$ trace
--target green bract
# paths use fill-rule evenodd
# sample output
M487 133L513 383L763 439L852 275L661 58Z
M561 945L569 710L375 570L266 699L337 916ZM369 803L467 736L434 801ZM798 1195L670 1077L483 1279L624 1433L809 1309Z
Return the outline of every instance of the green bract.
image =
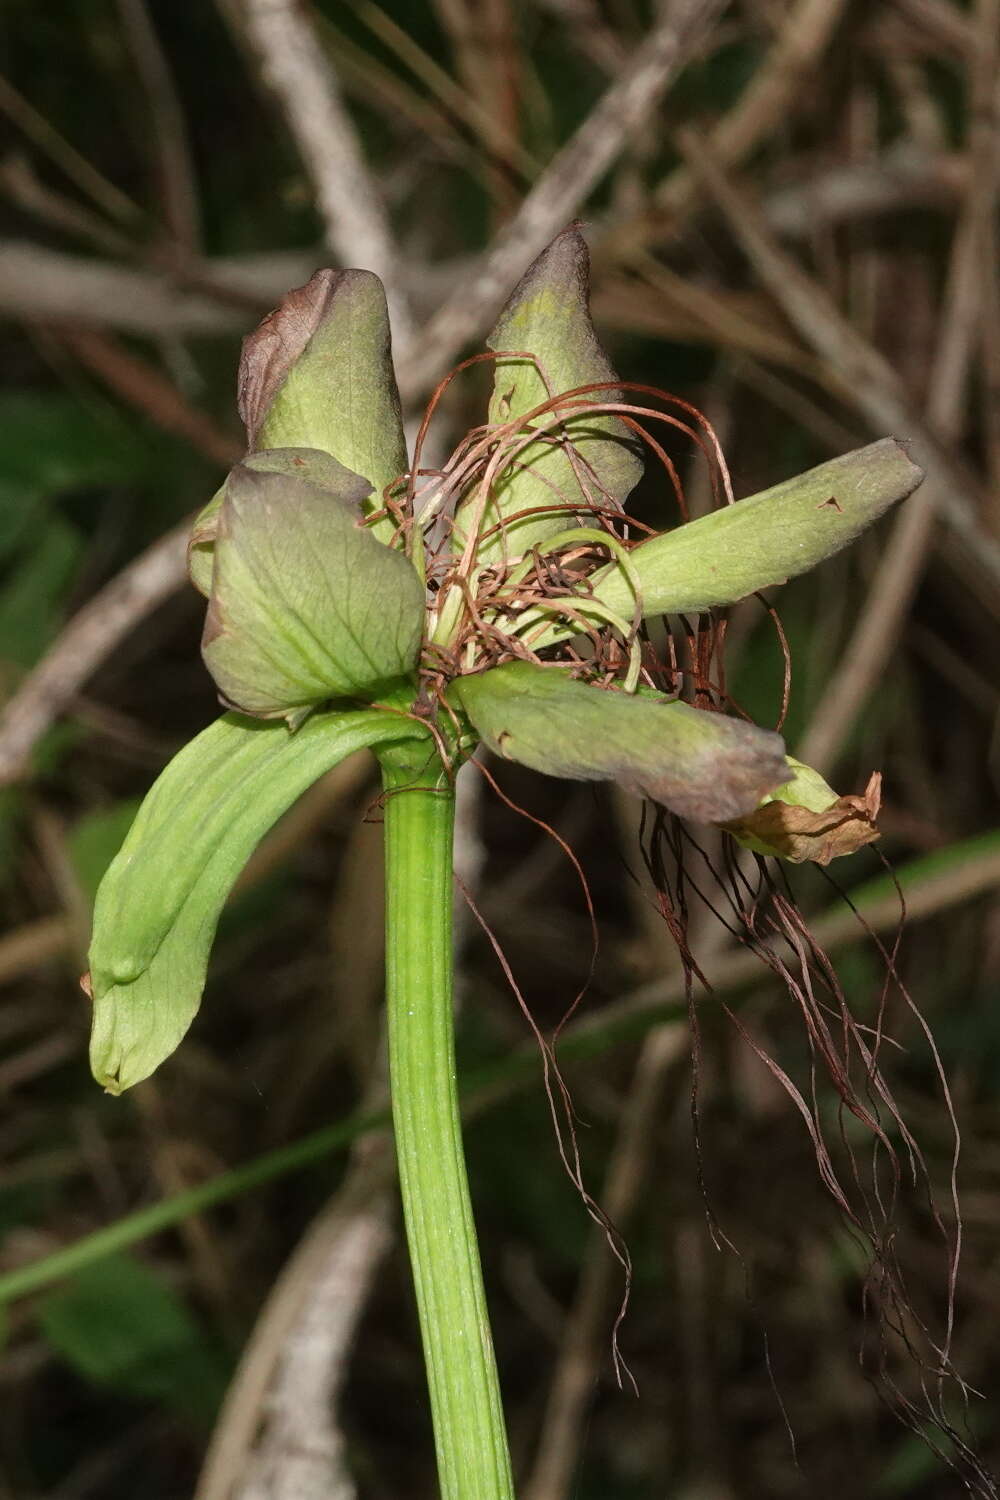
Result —
M501 473L479 521L480 561L517 556L573 523L573 505L620 507L642 475L641 444L617 416L589 413L585 406L622 400L615 373L596 337L589 311L589 255L577 228L566 229L531 266L514 291L487 342L497 354L489 423L503 425L526 416L548 400L587 384L603 383L602 388L572 399L584 406L582 413L566 407L540 414L526 424L544 434L518 449ZM474 493L458 510L458 536L480 509L480 496Z
M662 803L681 816L704 822L720 822L737 818L757 807L763 797L790 777L781 736L745 722L694 708L682 702L600 688L573 680L563 669L513 662L482 673L457 679L448 695L461 706L485 743L497 754L552 775L587 780L614 778L631 792Z
M698 613L733 603L757 591L796 577L841 550L893 505L908 497L922 481L923 473L912 461L903 442L885 439L821 465L794 478L641 543L629 552L643 617L672 613ZM630 617L637 599L630 582L618 567L597 569L588 582L594 599L607 609ZM529 633L537 614L522 621L522 633L536 650L574 633L571 626L556 623ZM581 597L580 608L586 615L587 605Z
M323 450L303 448L286 448L260 451L246 457L238 468L269 473L275 473L306 480L357 506L357 517L362 515L362 503L370 492L370 486ZM214 550L219 514L230 482L229 477L199 514L192 529L188 552L189 575L194 584L207 598L211 592ZM356 499L351 499L351 492L356 493Z
M90 960L90 982L94 1006L91 1063L96 1079L115 1094L148 1076L177 1046L198 1010L212 940L220 911L236 879L260 839L297 797L333 766L356 750L419 733L414 725L387 710L366 710L318 714L293 736L283 725L266 725L228 713L190 742L169 764L147 796L121 850L103 879L96 902Z
M238 377L238 404L253 462L268 457L257 450L297 452L302 477L325 483L315 466L328 456L368 482L369 510L382 509L382 492L405 470L407 461L384 290L379 279L370 272L320 270L305 286L292 291L244 342ZM204 595L210 593L212 552L217 518L224 494L224 486L197 517L188 554L192 580ZM372 527L383 540L391 540L395 529L390 520L380 518Z
M414 567L404 555L380 543L360 522L360 504L369 490L368 482L344 468L326 486L241 464L230 475L217 518L212 586L202 646L204 660L226 703L254 716L299 719L304 711L329 698L379 696L416 668L423 625L423 589Z
M374 509L381 509L383 491L407 469L407 455L391 353L390 331L384 289L378 277L364 270L318 271L304 287L291 293L244 343L238 379L239 405L250 449L306 447L327 451L371 485ZM382 535L392 536L392 523L383 526Z

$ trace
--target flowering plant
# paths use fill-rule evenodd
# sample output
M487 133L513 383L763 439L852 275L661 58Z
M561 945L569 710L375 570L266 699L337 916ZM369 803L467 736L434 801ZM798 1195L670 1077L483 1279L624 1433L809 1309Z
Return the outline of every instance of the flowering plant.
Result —
M434 473L420 467L425 421L408 461L381 282L367 271L320 272L283 302L244 343L238 397L249 449L193 527L190 577L208 599L202 654L227 711L173 759L150 792L98 895L91 959L94 1076L116 1094L150 1074L178 1045L198 1009L217 918L241 868L265 832L306 788L346 755L369 746L380 761L386 794L387 966L391 1084L402 1190L429 1371L443 1495L509 1496L511 1481L457 1125L451 1028L451 822L454 773L478 746L551 775L616 781L684 818L725 826L756 851L824 861L872 839L878 792L840 799L817 774L787 757L780 735L728 714L721 694L701 693L698 705L660 687L645 622L652 616L705 614L800 573L832 555L916 487L922 476L900 443L887 438L735 504L721 467L718 509L638 540L624 509L650 451L677 480L654 424L680 427L717 460L712 430L685 404L650 405L657 393L620 384L597 340L589 314L587 248L571 226L536 260L514 291L488 341L495 380L487 417Z

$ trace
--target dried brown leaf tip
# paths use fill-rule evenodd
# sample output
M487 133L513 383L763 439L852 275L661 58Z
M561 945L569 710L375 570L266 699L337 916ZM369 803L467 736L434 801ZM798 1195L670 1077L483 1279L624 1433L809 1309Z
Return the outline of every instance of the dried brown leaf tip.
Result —
M755 852L778 856L795 863L810 861L825 866L835 858L853 853L880 838L876 823L881 801L881 774L873 773L863 794L838 797L824 810L780 800L780 793L750 814L724 826Z
M324 269L316 272L307 284L288 293L282 301L243 342L238 378L238 410L246 429L249 449L254 450L259 429L276 394L290 370L322 323L342 279L352 273Z

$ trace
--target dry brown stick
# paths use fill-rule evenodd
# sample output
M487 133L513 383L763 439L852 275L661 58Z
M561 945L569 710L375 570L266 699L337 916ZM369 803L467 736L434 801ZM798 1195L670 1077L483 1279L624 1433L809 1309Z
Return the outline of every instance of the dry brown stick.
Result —
M554 158L480 263L461 282L427 327L416 351L399 363L400 386L411 397L443 373L473 333L489 318L529 263L580 208L582 203L702 41L723 7L723 0L675 0L576 132Z
M343 1186L299 1243L269 1295L248 1342L226 1396L199 1480L194 1500L346 1500L352 1497L334 1419L334 1408L357 1323L373 1279L390 1242L388 1187L392 1177L391 1153L382 1146L373 1154L371 1141L357 1154ZM314 1424L316 1431L302 1430L303 1417ZM292 1480L312 1487L292 1488Z
M391 1242L389 1198L387 1192L331 1229L327 1253L310 1278L299 1314L283 1343L276 1377L266 1403L267 1425L244 1480L232 1490L232 1500L354 1500L358 1492L348 1467L346 1443L339 1424L336 1405L345 1376L358 1323Z
M195 263L199 286L210 288L209 296L188 286L192 266L185 267L185 278L166 272L53 250L30 241L0 240L0 317L32 321L59 320L106 326L140 335L215 335L247 331L247 312L233 305L237 301L265 313L291 286L305 281L322 262L323 252L287 251L237 257L217 257Z
M708 138L717 157L733 167L746 159L787 116L803 81L817 65L845 8L846 0L798 0L764 62L728 112L711 128ZM614 257L635 248L663 231L665 220L675 228L697 197L699 179L686 164L673 170L656 191L651 207L608 231L597 247L600 257Z
M772 48L730 110L708 132L708 144L719 161L731 167L741 163L788 118L790 107L825 52L847 6L847 0L799 0L781 26ZM654 195L655 209L676 216L689 206L698 189L698 178L688 167L680 166L658 187Z
M156 541L103 588L69 622L47 654L23 682L0 714L0 785L8 784L27 771L27 760L35 743L121 639L179 587L185 576L189 519ZM151 366L125 350L108 335L90 328L59 329L61 338L87 366L99 374L120 396L148 413L161 427L182 437L224 469L239 458L243 447L220 431L210 419L189 404L173 384Z
M936 45L959 57L969 56L976 43L976 35L973 24L968 16L948 0L894 0L895 8L903 14L907 20L921 27Z
M39 177L27 155L17 150L6 156L0 164L0 187L21 210L49 226L92 245L114 257L128 257L134 253L135 245L131 238L109 224L103 216L45 182Z
M564 1500L571 1490L589 1400L592 1396L602 1344L607 1345L609 1303L618 1266L609 1253L603 1232L591 1234L580 1279L559 1347L558 1359L542 1418L540 1442L532 1470L522 1489L524 1500ZM657 1026L645 1040L625 1100L613 1153L599 1202L619 1232L624 1232L646 1178L656 1143L654 1124L667 1074L679 1058L688 1056L687 1025L676 1022Z
M277 96L313 185L330 248L345 266L360 266L377 273L385 283L396 347L403 352L412 341L413 329L407 298L401 284L399 258L381 195L366 162L352 118L342 102L338 83L305 6L293 0L241 0L238 11L250 41L261 62L263 75Z
M354 8L358 19L416 76L429 94L441 103L455 119L463 121L478 139L481 152L498 163L529 178L537 171L537 164L513 128L516 121L503 122L490 107L489 95L479 93L456 82L449 72L438 64L418 43L373 0L355 0ZM475 165L481 164L481 156Z
M247 319L216 300L178 288L167 276L100 259L68 255L27 241L0 241L0 316L21 320L82 319L142 335L169 333L215 334L245 328Z
M978 178L979 190L969 201L969 213L975 212L982 295L979 308L980 344L983 402L983 444L990 491L990 521L995 529L1000 529L1000 327L1000 231L997 224L997 207L1000 194L1000 0L977 0L973 10L978 42L969 61L970 135L974 177Z
M996 608L997 585L1000 581L1000 543L982 529L979 520L981 497L976 483L917 412L905 387L885 358L845 319L825 290L776 242L755 200L735 185L708 149L688 130L679 135L682 149L763 282L808 344L828 362L841 387L842 397L862 413L874 429L911 440L916 460L924 467L939 513L949 529L966 580L977 585L986 607Z
M775 328L768 318L769 309L763 299L755 313L746 300L732 295L720 294L690 278L678 275L651 255L641 250L629 257L631 265L643 279L631 289L639 302L648 302L644 287L653 287L670 306L675 307L696 325L700 324L716 344L798 372L822 385L825 372L822 363L802 347L799 340ZM596 307L601 310L608 301L608 281L595 298Z
M244 449L241 443L221 430L209 416L192 405L174 383L147 361L130 352L110 334L92 327L63 325L55 328L56 335L76 356L84 366L99 376L125 403L141 410L160 428L184 440L212 462L225 470L240 459Z
M510 0L434 0L442 24L450 35L453 53L469 99L476 101L479 115L486 123L484 139L495 158L494 139L519 142L520 102L523 79ZM499 172L487 159L485 179L496 212L505 217L515 206L519 194L516 182L509 172Z
M596 0L535 0L537 7L548 11L565 23L567 39L581 54L587 57L609 75L615 75L623 64L627 55L625 44L617 27L608 22Z
M64 138L55 128L4 76L0 75L0 112L13 122L35 146L60 168L67 177L116 223L133 224L142 218L141 210L131 199L105 177Z
M763 211L773 231L792 238L809 238L819 230L920 206L954 207L967 191L971 165L967 153L925 150L906 140L875 159L833 167L822 173L811 172L800 180L769 193L763 203Z
M475 171L481 166L481 147L457 129L453 114L434 94L414 86L399 69L388 65L339 31L325 16L322 24L323 36L342 80L345 94L361 100L370 108L376 108L392 119L397 132L416 132L423 149L431 146L444 157ZM456 86L442 69L441 78L446 93ZM458 89L457 94L467 103L464 91ZM431 75L436 83L439 76L435 69ZM400 37L406 37L400 27Z

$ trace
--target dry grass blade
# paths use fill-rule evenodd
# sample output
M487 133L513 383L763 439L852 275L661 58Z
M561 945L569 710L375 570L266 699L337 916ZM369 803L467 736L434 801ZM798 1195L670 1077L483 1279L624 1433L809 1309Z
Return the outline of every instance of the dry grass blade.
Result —
M49 157L82 192L113 221L124 224L133 224L142 217L137 205L115 185L93 167L5 77L0 76L0 110L39 150Z
M798 93L819 64L847 8L847 0L799 0L779 29L774 44L733 107L714 125L708 135L708 146L720 161L731 167L740 164L787 119L789 110ZM655 210L672 218L684 213L697 193L698 177L687 168L679 166L656 190L653 196Z
M462 87L419 46L382 8L368 0L359 0L355 7L358 18L400 59L455 118L463 122L474 132L487 156L527 176L534 175L538 164L517 138L514 119L498 115L489 106L491 89L477 91L470 86Z
M134 245L131 239L108 223L101 214L77 202L67 194L60 192L42 180L36 172L29 158L21 153L12 153L0 163L0 186L15 206L46 226L92 245L114 257L127 257L133 253Z

